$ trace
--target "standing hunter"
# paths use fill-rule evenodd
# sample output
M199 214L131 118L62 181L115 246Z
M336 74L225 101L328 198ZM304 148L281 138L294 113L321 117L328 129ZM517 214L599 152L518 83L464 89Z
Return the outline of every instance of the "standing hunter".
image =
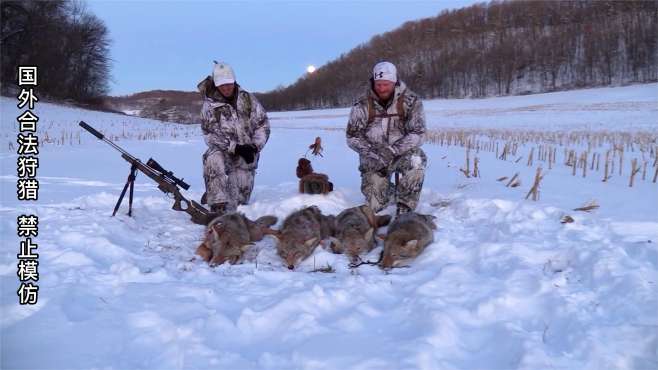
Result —
M269 138L270 132L270 125L264 108L252 94L244 90L237 84L233 70L227 63L215 62L212 74L196 85L204 98L201 113L201 128L208 148L203 157L203 170L206 192L202 198L202 204L209 204L212 212L220 215L226 212L236 210L238 205L248 203L253 189L255 174L258 164L260 154Z
M359 154L359 170L361 174L361 190L368 204L376 213L387 207L393 197L397 203L397 214L404 213L415 210L422 188L427 157L420 147L424 141L425 127L425 117L420 97L407 88L404 82L398 80L396 68L391 62L381 62L374 66L368 92L355 103L351 110L346 132L347 145ZM391 183L391 175L395 175L395 184Z

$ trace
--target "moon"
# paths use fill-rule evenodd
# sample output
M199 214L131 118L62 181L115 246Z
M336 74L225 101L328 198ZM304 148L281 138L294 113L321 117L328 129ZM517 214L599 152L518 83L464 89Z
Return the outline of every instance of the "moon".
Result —
M309 73L310 74L315 72L316 71L316 67L313 65L308 65L306 69L307 73Z

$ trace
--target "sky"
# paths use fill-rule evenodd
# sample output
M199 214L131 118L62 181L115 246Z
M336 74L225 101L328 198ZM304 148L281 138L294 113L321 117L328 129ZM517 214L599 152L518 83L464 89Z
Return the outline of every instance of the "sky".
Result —
M444 9L459 8L481 2L476 0L400 1L152 1L88 0L88 10L104 21L109 30L111 40L110 55L112 62L110 94L115 96L156 89L194 91L198 82L211 73L213 60L228 62L234 69L237 81L248 91L263 92L293 83L305 73L308 65L320 66L334 59L377 34L393 30L407 21L436 16Z

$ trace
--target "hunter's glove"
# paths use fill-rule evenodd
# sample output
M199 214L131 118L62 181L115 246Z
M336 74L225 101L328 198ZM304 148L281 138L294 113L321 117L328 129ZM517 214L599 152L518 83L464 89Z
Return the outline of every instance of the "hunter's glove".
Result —
M235 146L235 153L243 158L247 164L251 164L254 160L255 159L255 155L258 151L256 146L252 144L240 144Z

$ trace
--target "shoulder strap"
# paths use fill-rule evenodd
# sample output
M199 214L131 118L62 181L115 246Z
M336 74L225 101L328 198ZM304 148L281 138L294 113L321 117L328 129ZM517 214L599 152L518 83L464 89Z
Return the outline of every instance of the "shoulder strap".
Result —
M249 93L243 90L239 91L242 93L245 99L246 110L247 116L251 117L252 108L252 104L251 97Z
M375 117L383 117L398 116L403 122L406 118L406 113L404 109L404 103L405 93L403 92L398 98L396 105L396 114L388 114L376 115L374 107L374 99L370 96L367 97L368 111L367 123L370 124L374 121Z
M404 102L405 94L403 91L398 98L396 109L398 116L402 121L406 120L406 113L404 110Z
M367 103L368 105L367 110L368 108L367 117L367 123L368 125L372 123L375 117L374 104L373 98L370 96L368 96L367 99Z

